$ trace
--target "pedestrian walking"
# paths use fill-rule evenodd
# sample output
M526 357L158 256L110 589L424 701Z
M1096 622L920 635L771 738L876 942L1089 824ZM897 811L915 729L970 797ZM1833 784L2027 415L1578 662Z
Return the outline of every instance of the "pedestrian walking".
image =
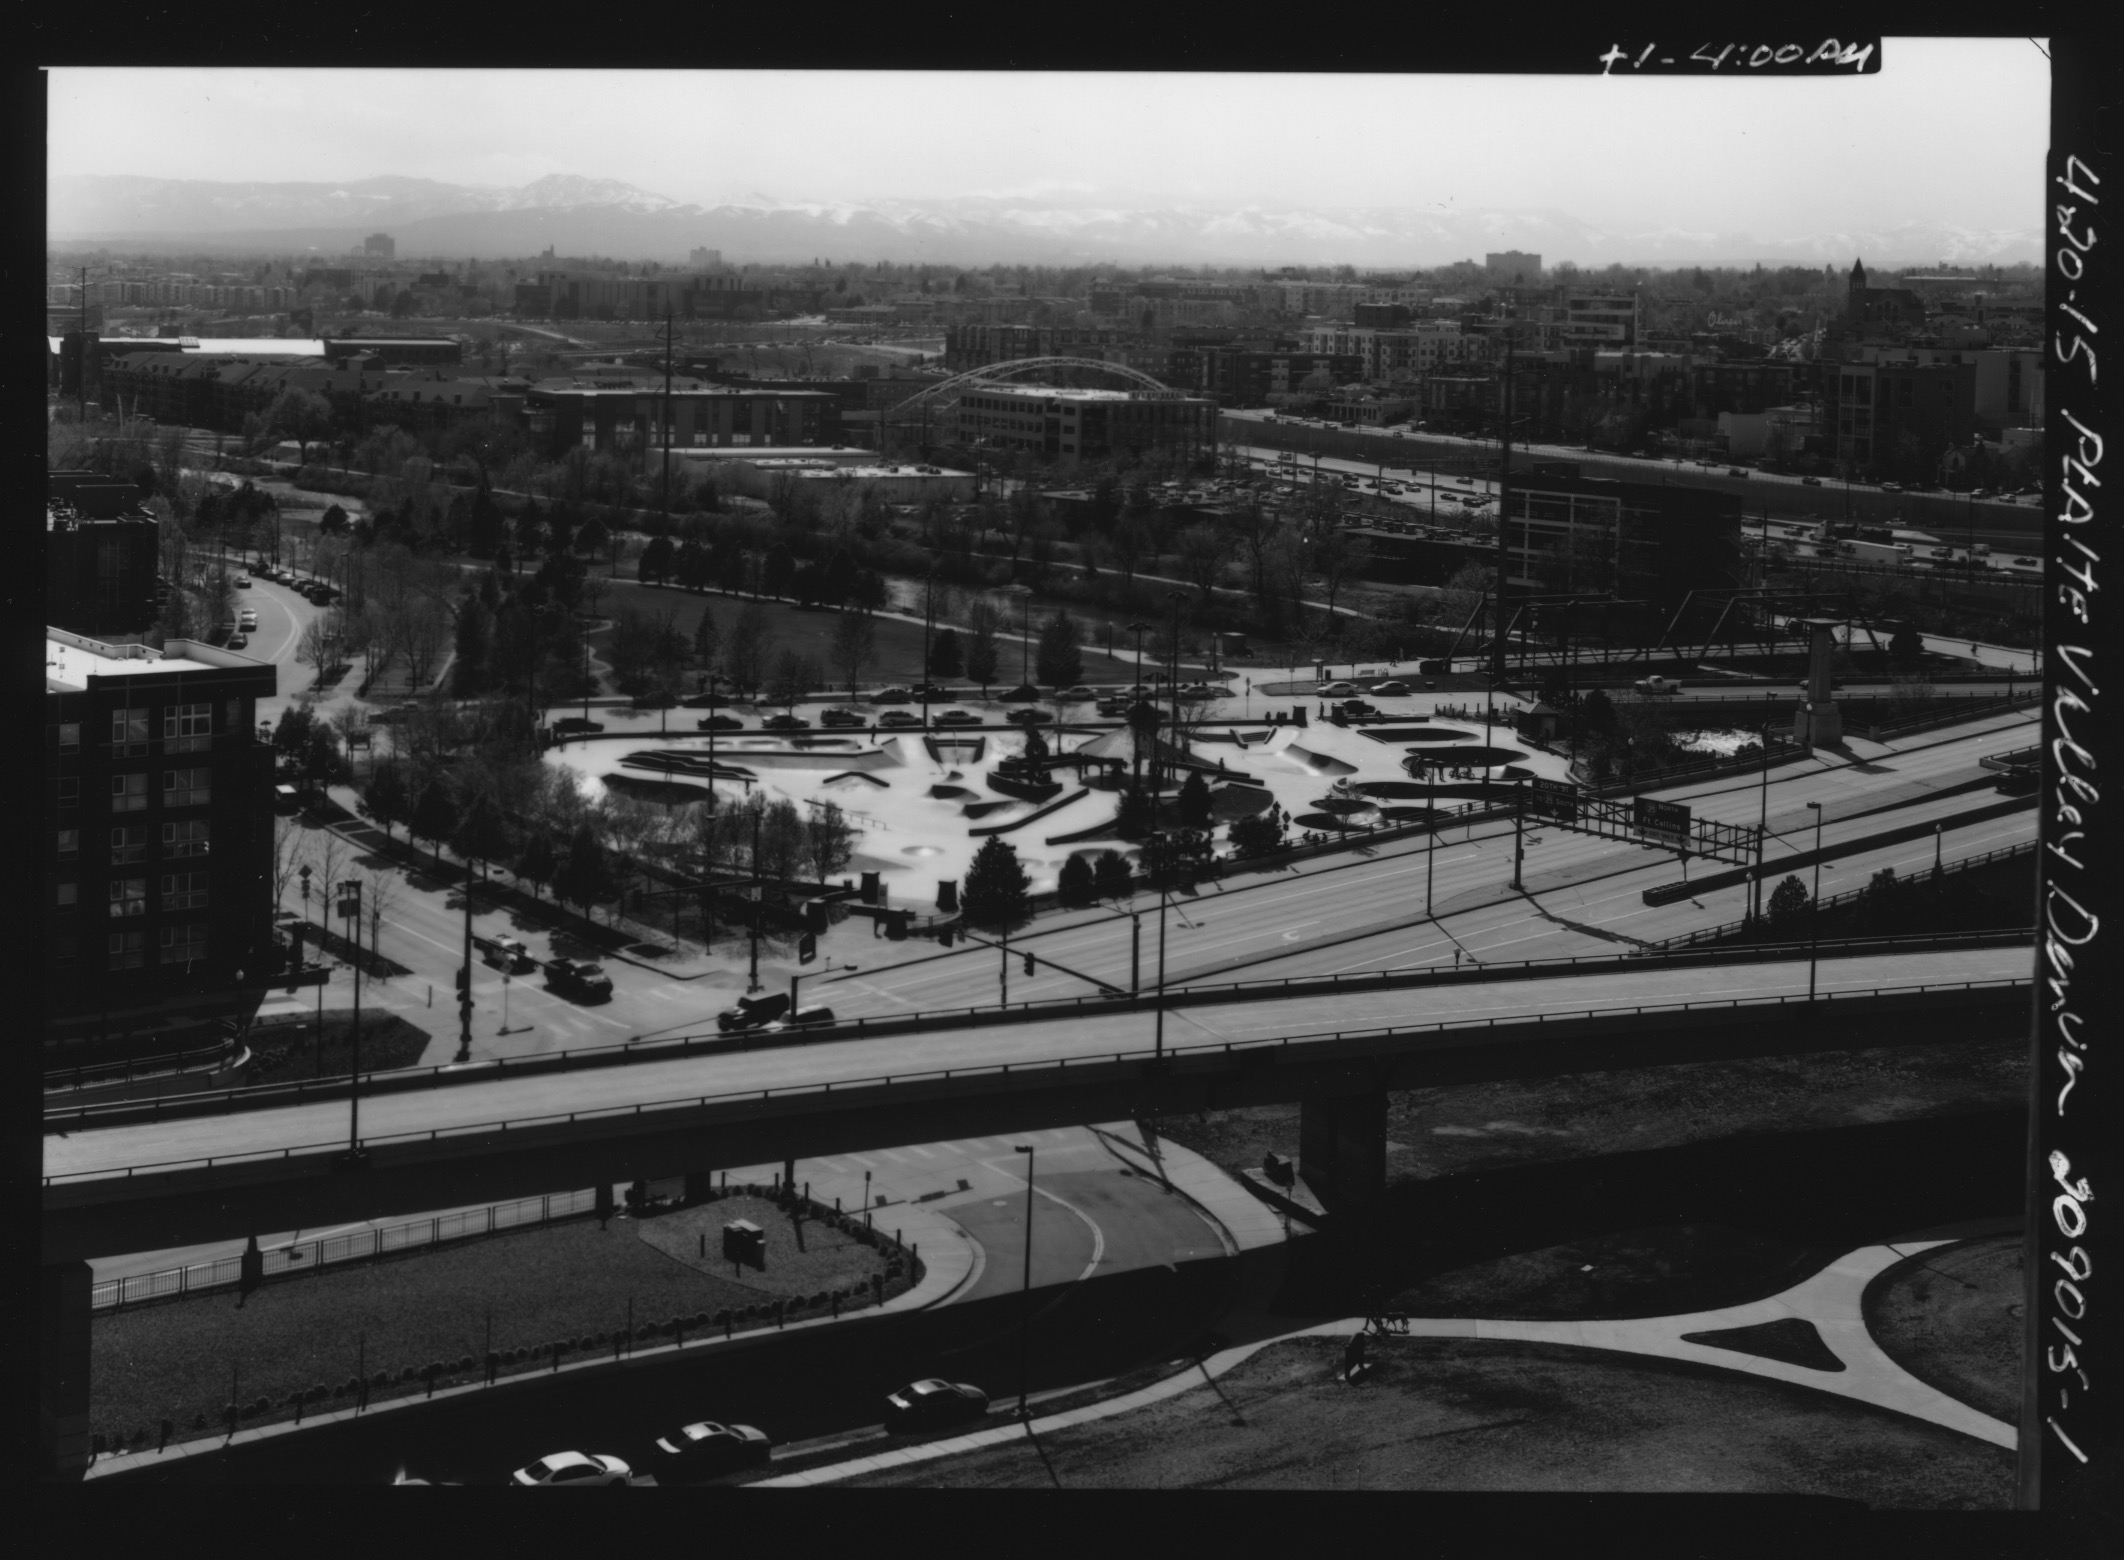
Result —
M1351 1335L1346 1342L1342 1360L1342 1378L1345 1384L1356 1384L1366 1369L1366 1338L1364 1332L1360 1331Z

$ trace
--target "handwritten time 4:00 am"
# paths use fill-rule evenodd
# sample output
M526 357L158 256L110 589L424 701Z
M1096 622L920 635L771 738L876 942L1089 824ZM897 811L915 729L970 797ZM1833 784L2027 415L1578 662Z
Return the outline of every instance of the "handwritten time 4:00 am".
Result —
M1704 43L1685 55L1679 48L1648 44L1640 50L1627 50L1618 43L1598 58L1603 74L1612 74L1619 64L1634 70L1653 69L1699 71L1730 67L1737 71L1794 70L1811 73L1848 70L1863 73L1879 70L1877 40L1840 41L1831 37L1811 47L1803 44Z

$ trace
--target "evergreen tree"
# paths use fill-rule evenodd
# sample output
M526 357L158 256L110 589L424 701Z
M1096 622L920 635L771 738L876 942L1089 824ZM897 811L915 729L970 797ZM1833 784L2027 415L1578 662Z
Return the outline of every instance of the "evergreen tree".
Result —
M998 930L1024 919L1030 882L1013 848L997 836L990 836L977 854L968 873L963 892L964 914L968 924Z
M483 879L488 865L507 856L511 846L511 832L489 792L483 788L475 791L450 839L453 851L468 862L476 860L481 863Z
M1099 898L1118 899L1131 894L1133 886L1133 871L1129 858L1117 850L1107 849L1094 860L1093 871L1096 893Z
M475 558L492 558L504 542L504 517L483 480L471 499L465 529L466 551Z
M944 628L936 635L931 646L928 671L932 678L955 678L962 674L964 666L959 639L954 629Z
M694 633L693 642L694 655L700 669L704 672L713 670L716 666L720 645L720 636L713 612L705 602Z
M994 630L991 628L984 632L977 629L964 649L964 675L982 688L984 696L997 675L1000 656Z
M1059 874L1058 891L1061 900L1065 905L1077 906L1089 903L1096 892L1094 871L1090 862L1082 854L1072 854L1064 862Z
M1284 840L1284 831L1276 809L1272 806L1260 812L1234 821L1229 828L1230 841L1238 855L1250 857L1267 854L1281 847Z
M1796 875L1788 875L1773 891L1768 903L1768 917L1773 934L1783 936L1795 934L1804 924L1813 909L1813 901L1806 884Z
M1208 829L1213 819L1213 803L1208 787L1200 771L1190 771L1180 790L1177 801L1177 816L1181 826L1192 829Z
M531 881L534 886L534 898L545 883L552 881L556 873L559 863L550 839L542 832L532 832L525 841L514 865L514 870L519 879Z
M659 536L652 539L645 547L637 563L638 578L645 584L663 584L669 582L676 568L677 550L668 536Z
M1131 784L1122 790L1115 826L1117 832L1123 839L1138 839L1149 833L1156 826L1156 802L1151 793L1144 788Z
M554 877L555 896L565 902L581 905L587 917L595 903L611 898L617 888L607 854L591 823L586 820L578 824Z
M1081 638L1077 623L1064 611L1060 611L1041 631L1035 654L1036 675L1041 683L1058 689L1078 683L1082 673Z

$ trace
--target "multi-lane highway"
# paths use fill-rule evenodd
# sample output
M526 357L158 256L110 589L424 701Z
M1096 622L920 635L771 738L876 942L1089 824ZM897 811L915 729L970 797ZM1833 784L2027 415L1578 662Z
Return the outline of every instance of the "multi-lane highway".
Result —
M627 1067L476 1081L371 1097L361 1109L364 1141L561 1115L932 1072L1096 1058L1149 1050L1154 1015L1136 1011L1083 1014L1067 1022L1028 1023L1006 1019L978 1027L636 1063ZM1663 1006L1793 998L1807 992L1811 966L1805 960L1705 968L1623 968L1539 981L1509 980L1276 1001L1256 997L1171 1011L1165 1042L1174 1051L1266 1040L1288 1041L1382 1028L1407 1029ZM44 1174L69 1181L217 1157L330 1149L348 1130L346 1101L318 1101L271 1109L141 1123L46 1137ZM1859 956L1822 963L1814 976L1825 994L2028 978L2032 962L2027 948L2006 948Z

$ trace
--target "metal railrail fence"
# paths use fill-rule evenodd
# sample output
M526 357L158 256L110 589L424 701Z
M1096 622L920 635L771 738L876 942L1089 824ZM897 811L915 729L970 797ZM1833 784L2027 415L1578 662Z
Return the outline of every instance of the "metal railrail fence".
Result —
M1538 1027L1598 1019L1804 1005L1811 1008L1909 995L2026 989L2033 984L2029 977L1997 978L1883 987L1811 997L1802 995L1734 998L1696 1002L1620 1004L1603 1008L1446 1021L1414 1026L1383 1026L1240 1041L1211 1041L1164 1047L1164 1057L1286 1051L1293 1045L1321 1045L1520 1026ZM1022 1063L996 1063L735 1091L727 1094L687 1096L364 1138L364 1149L384 1144L425 1142L611 1118L639 1117L646 1111L659 1111L847 1092L980 1076L1041 1080L1077 1067L1080 1077L1087 1067L1153 1060L1156 1052L1146 1049ZM119 1180L186 1169L291 1160L295 1155L344 1153L344 1137L321 1142L117 1168L47 1174L40 1183L48 1190L64 1183Z

